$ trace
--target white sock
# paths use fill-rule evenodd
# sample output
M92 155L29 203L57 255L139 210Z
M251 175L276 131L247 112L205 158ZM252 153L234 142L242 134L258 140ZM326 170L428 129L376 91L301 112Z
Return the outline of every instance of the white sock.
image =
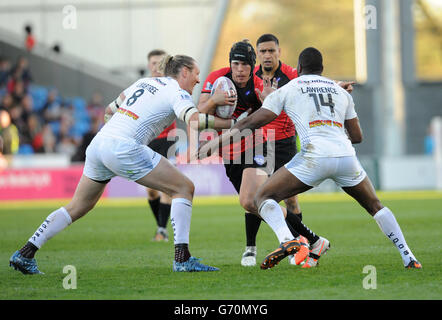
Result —
M72 219L64 207L62 207L57 210L51 213L31 237L28 241L35 245L37 248L41 248L48 240L60 232L72 223Z
M386 206L380 210L373 216L378 225L385 235L391 240L398 250L401 256L405 266L412 260L416 260L416 259L409 248L406 242L399 225L396 220L394 215Z
M271 199L266 199L261 205L259 209L259 214L272 229L275 233L280 243L295 239L290 231L284 218L283 212L278 203Z
M192 210L192 201L182 198L176 198L172 200L171 207L171 215L170 213L171 220L171 224L173 228L174 236L174 244L183 244L181 243L189 244L189 237L191 220Z

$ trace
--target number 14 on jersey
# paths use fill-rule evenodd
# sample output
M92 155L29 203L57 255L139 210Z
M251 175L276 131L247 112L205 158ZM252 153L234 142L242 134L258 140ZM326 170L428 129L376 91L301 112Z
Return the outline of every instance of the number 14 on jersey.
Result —
M325 101L324 96L324 94L320 93L310 93L309 96L313 98L316 108L317 114L320 115L321 113L321 106L329 107L330 109L331 116L333 117L335 116L334 109L334 103L332 97L332 96L329 92L327 95L327 101Z

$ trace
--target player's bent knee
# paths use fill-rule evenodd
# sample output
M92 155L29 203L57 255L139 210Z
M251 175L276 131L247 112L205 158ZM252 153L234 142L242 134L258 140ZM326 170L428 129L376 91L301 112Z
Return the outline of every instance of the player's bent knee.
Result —
M174 189L171 194L168 195L171 197L179 196L184 197L188 197L193 198L195 189L195 187L192 181L186 177L184 177L178 184Z
M85 215L90 211L93 209L95 204L85 203L87 204L81 204L69 203L69 204L65 206L65 208L68 213L71 217L72 221L73 222L79 219Z
M150 200L153 200L159 197L159 192L157 190L153 189L147 188L147 193Z
M240 204L247 212L251 212L252 213L257 211L257 208L256 208L253 195L249 195L241 196L240 194Z
M254 199L254 203L255 207L259 208L259 206L264 200L269 199L275 199L276 197L273 191L272 191L267 188L260 188L255 195Z

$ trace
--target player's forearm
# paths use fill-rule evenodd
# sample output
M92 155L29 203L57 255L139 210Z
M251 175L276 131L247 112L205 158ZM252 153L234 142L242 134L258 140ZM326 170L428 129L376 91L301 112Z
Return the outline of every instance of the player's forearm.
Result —
M363 138L362 130L360 126L358 118L353 118L355 119L346 120L344 123L345 128L347 133L347 135L352 144L357 144L362 142Z
M215 117L214 122L214 129L218 130L225 129L230 129L234 123L234 120L230 119L226 119Z
M212 114L212 115L215 114L216 106L216 104L211 97L207 98L203 98L203 96L200 100L200 101L197 108L201 113Z
M191 129L196 130L214 129L217 130L228 129L232 127L235 121L231 119L225 119L217 117L216 116L200 112L194 112L190 117L188 122L186 122L190 127Z
M233 126L232 129L237 129L241 131L245 129L249 129L254 130L259 128L269 123L274 120L277 116L277 115L270 111L266 109L260 108L259 110L253 113L240 121Z

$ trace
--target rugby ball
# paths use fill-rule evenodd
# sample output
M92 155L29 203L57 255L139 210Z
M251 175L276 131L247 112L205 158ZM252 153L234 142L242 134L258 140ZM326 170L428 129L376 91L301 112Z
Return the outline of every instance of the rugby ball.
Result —
M217 88L221 86L222 91L228 92L230 98L231 97L237 97L237 92L235 86L231 80L229 78L222 76L217 79L214 83L211 91L211 95L213 95L217 89ZM221 118L225 118L226 119L231 118L232 114L233 114L237 104L237 100L236 99L234 105L230 105L218 106L216 108L216 115Z

